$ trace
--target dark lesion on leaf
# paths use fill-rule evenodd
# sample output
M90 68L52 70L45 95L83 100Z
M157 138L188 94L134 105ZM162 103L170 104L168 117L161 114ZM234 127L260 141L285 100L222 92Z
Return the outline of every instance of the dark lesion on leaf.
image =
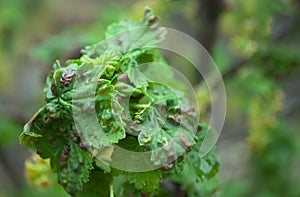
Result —
M60 81L60 85L62 86L64 86L68 85L76 74L76 71L71 69L72 70L66 70L62 75Z

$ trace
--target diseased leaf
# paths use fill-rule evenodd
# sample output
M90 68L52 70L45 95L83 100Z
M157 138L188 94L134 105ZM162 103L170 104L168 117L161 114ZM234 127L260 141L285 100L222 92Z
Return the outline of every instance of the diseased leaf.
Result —
M73 142L70 142L70 146L69 147L65 147L63 151L60 159L60 163L58 171L58 180L59 184L63 185L65 189L68 193L72 195L76 195L78 192L82 191L84 183L88 182L90 170L94 169L93 168L92 164L92 160L89 154L85 151L81 149L78 145Z
M196 154L204 138L202 133L195 135L198 125L198 117L185 92L174 75L171 69L161 64L155 65L148 63L154 61L165 64L165 60L156 48L166 35L166 29L159 27L159 19L148 7L145 11L144 21L138 22L127 20L113 24L107 28L105 41L85 48L83 56L79 59L67 61L63 67L57 60L47 78L44 91L46 104L39 110L25 126L19 140L23 146L35 152L43 159L50 159L50 164L53 171L57 176L58 181L71 196L105 196L112 195L112 184L117 185L121 191L114 191L118 195L134 195L141 192L153 195L158 188L165 170L175 173L193 173L192 180L200 180L211 177L217 172L218 164L213 154L201 158ZM155 166L164 168L146 172L134 172L141 166L145 169L149 166ZM138 156L124 154L123 149L128 151L139 152ZM139 69L138 65L145 63L152 69ZM165 73L163 77L167 84L161 82L161 73ZM118 180L118 185L112 182ZM121 190L122 185L127 188ZM150 154L139 154L143 152ZM119 169L114 168L119 165Z
M148 85L148 83L145 77L142 72L137 69L139 68L133 68L129 70L128 73L129 80L134 84L136 88L140 88Z
M106 36L106 40L99 43L95 45L86 47L83 52L89 56L95 56L103 54L107 49L109 49L119 53L124 54L134 50L140 50L144 48L152 48L157 47L159 43L163 40L166 34L166 29L159 26L159 17L155 16L151 9L146 8L145 12L144 21L138 22L132 21L128 19L111 25L107 29Z
M204 157L202 158L200 157L199 152L203 139L207 132L210 132L207 127L203 126L203 130L198 133L195 138L196 142L191 152L187 155L187 159L188 165L192 171L196 174L199 179L199 180L203 180L208 179L212 177L218 172L219 168L219 164L216 157L213 153L213 151L212 151Z

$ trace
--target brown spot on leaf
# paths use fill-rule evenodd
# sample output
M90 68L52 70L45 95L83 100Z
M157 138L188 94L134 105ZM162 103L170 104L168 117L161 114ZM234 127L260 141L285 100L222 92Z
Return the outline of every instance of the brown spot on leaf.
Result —
M76 71L72 70L69 70L65 71L62 75L62 76L60 80L60 84L61 86L65 86L69 84L72 79L76 74Z
M123 41L119 39L117 39L116 42L117 45L120 46L123 44Z
M191 151L192 147L192 143L187 139L183 136L180 136L181 141L187 149L189 151Z

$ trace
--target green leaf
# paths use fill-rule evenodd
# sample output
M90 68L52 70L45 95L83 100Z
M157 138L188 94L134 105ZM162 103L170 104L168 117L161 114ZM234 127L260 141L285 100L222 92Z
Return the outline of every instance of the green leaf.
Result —
M120 82L118 82L115 86L114 90L116 90L118 95L122 97L126 97L131 95L133 92L138 91L139 91L139 90L130 85L126 83Z
M30 136L25 134L26 133L22 132L19 137L20 144L24 147L28 149L29 151L34 152L35 150L35 142L36 138Z
M87 152L83 150L76 144L72 142L70 142L70 146L68 151L66 147L62 153L63 154L64 154L68 157L69 157L65 162L63 157L60 160L60 169L58 169L58 181L65 189L69 194L74 195L78 193L80 191L82 191L84 183L88 182L89 178L89 171L93 169L91 156Z
M115 176L113 182L114 182L113 187L115 196L120 197L126 197L130 196L133 197L137 197L141 196L138 194L140 193L135 187L133 184L129 184L127 180L126 176L122 175L117 175L119 176Z
M107 197L111 196L110 193L111 192L110 187L113 183L112 182L113 180L111 174L107 173L105 173L101 170L97 169L95 169L90 172L90 177L88 182L83 185L83 189L78 195L78 197Z
M125 20L118 23L113 24L108 27L106 33L106 40L99 43L95 45L86 47L83 52L89 56L99 55L103 54L105 50L109 49L122 54L138 49L145 48L145 47L150 48L157 47L159 43L163 40L166 34L166 29L159 26L159 18L154 15L153 11L149 8L145 8L145 13L144 20L140 22L137 22L129 20Z
M213 154L214 150L210 151L206 156L202 157L200 157L199 152L203 139L207 132L209 132L208 128L203 127L205 128L197 134L196 139L196 143L193 148L191 152L187 155L187 161L190 168L198 177L200 180L212 178L218 171L219 169L219 164L215 155Z
M136 88L140 88L146 86L148 85L146 84L148 84L146 79L141 71L138 70L138 68L133 68L128 71L128 77L130 81L134 84Z
M135 185L136 189L146 193L151 193L155 191L159 188L159 184L162 179L162 176L160 171L158 170L154 170L156 171L140 172L129 172L126 174L128 179L128 182Z

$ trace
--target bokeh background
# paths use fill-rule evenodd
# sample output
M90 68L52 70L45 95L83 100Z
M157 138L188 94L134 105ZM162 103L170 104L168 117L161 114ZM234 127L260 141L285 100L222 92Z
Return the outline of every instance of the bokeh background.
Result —
M67 196L59 185L40 182L39 188L27 182L25 178L24 160L31 154L19 146L18 137L24 124L43 104L43 87L47 73L52 69L52 65L57 59L63 62L67 59L79 57L81 48L85 45L102 41L107 25L125 18L142 19L144 5L149 5L161 19L162 25L180 30L194 37L209 51L222 73L227 91L227 113L225 125L215 150L220 162L220 171L216 177L203 183L188 183L188 187L198 191L199 196L216 196L227 197L256 196L263 197L300 196L300 132L300 0L294 0L134 0L119 1L105 0L0 0L0 197L47 196ZM169 63L179 65L196 89L200 104L207 113L202 114L202 122L208 121L210 100L204 84L200 77L196 75L192 68L184 65L179 58L169 58Z

